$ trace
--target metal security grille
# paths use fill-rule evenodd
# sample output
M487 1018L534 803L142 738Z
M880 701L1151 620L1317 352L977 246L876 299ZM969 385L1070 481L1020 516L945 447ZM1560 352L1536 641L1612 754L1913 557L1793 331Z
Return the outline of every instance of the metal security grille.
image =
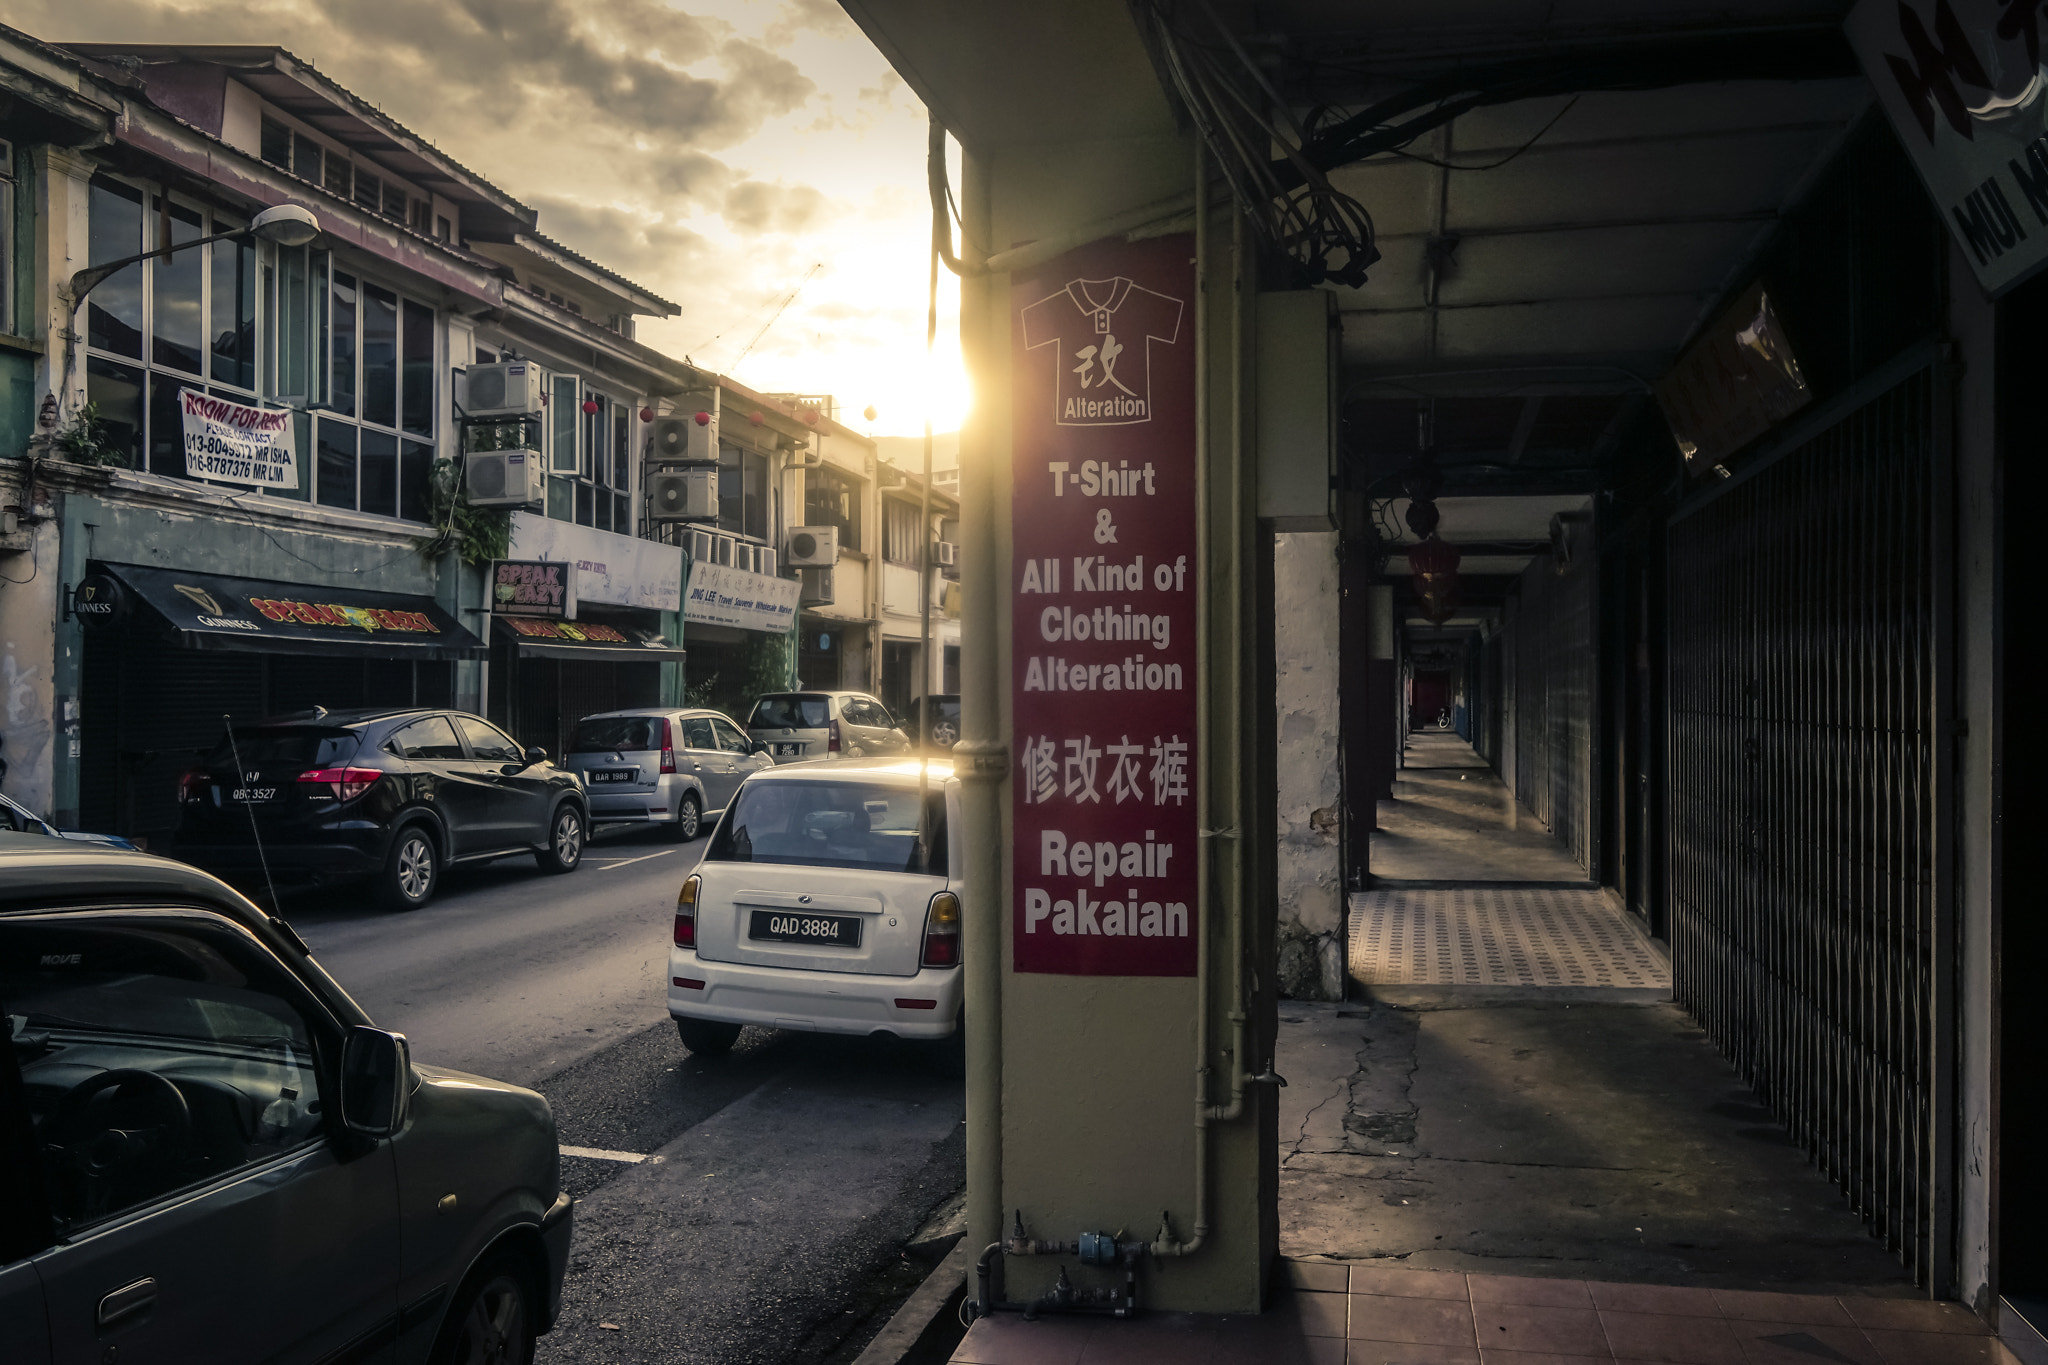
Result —
M1944 377L1930 361L1832 421L1756 474L1673 521L1669 534L1670 905L1674 992L1923 1285L1947 1275L1949 962L1945 690L1948 675Z
M1511 683L1517 752L1513 775L1517 798L1546 825L1583 868L1591 867L1593 770L1594 590L1597 579L1591 562L1580 562L1560 576L1548 557L1536 559L1518 582L1519 603L1510 645L1515 654Z

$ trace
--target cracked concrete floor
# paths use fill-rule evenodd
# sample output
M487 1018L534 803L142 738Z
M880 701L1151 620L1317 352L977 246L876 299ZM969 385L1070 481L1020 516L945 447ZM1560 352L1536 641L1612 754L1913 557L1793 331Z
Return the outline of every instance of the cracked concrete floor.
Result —
M1502 1000L1450 989L1411 1005L1282 1003L1277 1068L1291 1083L1280 1095L1280 1250L1283 1255L1436 1269L1806 1292L1914 1293L1910 1280L1681 1010L1667 1003Z

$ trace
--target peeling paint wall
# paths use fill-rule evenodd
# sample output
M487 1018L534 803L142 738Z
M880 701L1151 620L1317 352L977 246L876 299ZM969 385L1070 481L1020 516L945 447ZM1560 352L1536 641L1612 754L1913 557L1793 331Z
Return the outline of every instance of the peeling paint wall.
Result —
M1281 994L1296 999L1342 1000L1344 985L1344 900L1340 841L1341 787L1338 668L1340 601L1335 533L1284 533L1276 536L1274 593L1278 755L1278 971Z
M57 610L59 528L46 521L17 530L5 554L0 554L0 599L0 758L7 766L0 789L24 806L48 818L53 810L53 737L56 719L52 623ZM12 506L20 496L11 480L4 500ZM47 514L47 502L39 500L32 511Z

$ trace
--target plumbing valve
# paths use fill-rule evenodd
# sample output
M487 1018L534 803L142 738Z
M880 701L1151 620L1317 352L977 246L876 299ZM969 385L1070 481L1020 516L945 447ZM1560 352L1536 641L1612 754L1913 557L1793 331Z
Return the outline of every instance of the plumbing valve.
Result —
M1083 1264L1102 1266L1114 1264L1118 1258L1119 1250L1116 1240L1109 1234L1097 1232L1084 1232L1078 1237L1077 1250L1079 1259Z

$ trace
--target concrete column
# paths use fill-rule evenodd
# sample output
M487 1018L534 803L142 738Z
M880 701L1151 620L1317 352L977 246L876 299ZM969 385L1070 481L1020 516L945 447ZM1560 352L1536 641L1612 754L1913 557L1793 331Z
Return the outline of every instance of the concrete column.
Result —
M1277 755L1278 889L1277 961L1281 993L1296 999L1342 1000L1344 984L1344 869L1340 866L1339 813L1342 802L1339 733L1328 723L1341 706L1338 667L1341 610L1335 533L1282 533L1275 536L1272 617L1275 639Z
M1367 703L1370 733L1374 747L1370 759L1370 800L1392 799L1394 779L1400 766L1406 732L1406 707L1397 658L1394 591L1391 585L1375 584L1367 590L1368 652ZM1375 817L1369 827L1377 829Z
M35 171L34 284L38 334L46 345L37 370L39 392L58 394L61 421L68 419L84 399L83 334L73 330L77 322L67 286L71 275L89 264L89 181L98 164L92 158L76 151L45 144L31 150Z

